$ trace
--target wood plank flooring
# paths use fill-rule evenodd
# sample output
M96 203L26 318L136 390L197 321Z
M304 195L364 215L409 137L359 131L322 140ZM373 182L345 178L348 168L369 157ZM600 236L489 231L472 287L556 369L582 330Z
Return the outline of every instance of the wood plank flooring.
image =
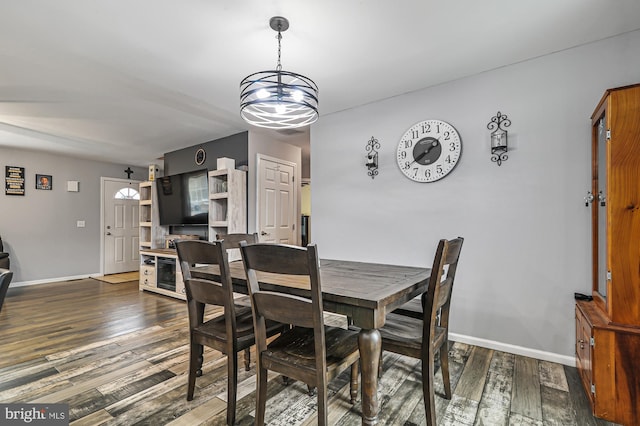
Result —
M185 401L188 359L187 315L185 302L155 294L139 292L135 282L114 285L90 279L10 289L0 317L0 403L22 402L67 403L72 425L225 425L226 391L226 362L219 352L206 350L203 376L197 379L194 401ZM440 425L612 425L592 417L575 368L454 342L450 347L450 365L453 393L451 401L436 396L437 419ZM419 363L415 360L386 352L383 358L383 374L379 382L380 425L425 425ZM305 384L294 382L285 387L280 376L274 375L269 380L267 419L269 425L316 425L316 398L308 396ZM360 425L360 404L349 404L349 372L331 382L329 419L332 425ZM255 363L249 372L239 369L237 425L251 425L254 419ZM441 373L435 375L436 394L443 393Z

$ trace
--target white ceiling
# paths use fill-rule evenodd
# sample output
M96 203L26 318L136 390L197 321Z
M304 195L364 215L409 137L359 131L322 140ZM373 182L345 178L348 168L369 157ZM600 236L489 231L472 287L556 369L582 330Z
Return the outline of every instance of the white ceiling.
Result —
M276 67L277 41L267 22L274 15L284 16L290 20L290 29L282 35L282 68L312 77L319 86L321 117L327 114L566 49L640 28L640 0L629 0L283 0L240 1L236 0L0 0L0 146L41 150L86 158L145 166L168 152L250 129L238 115L239 80L251 73Z

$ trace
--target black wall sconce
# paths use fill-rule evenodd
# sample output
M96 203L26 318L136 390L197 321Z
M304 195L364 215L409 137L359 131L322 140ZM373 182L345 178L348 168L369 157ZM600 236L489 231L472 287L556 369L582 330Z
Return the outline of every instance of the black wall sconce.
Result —
M368 175L373 179L378 173L378 151L380 148L380 144L377 139L373 137L367 142L366 149L367 153L366 158L366 166L368 171Z
M496 162L499 167L502 162L508 160L508 139L507 132L505 128L510 126L511 122L508 118L506 114L502 114L498 110L496 116L492 117L490 122L487 124L487 128L492 131L491 134L491 161Z

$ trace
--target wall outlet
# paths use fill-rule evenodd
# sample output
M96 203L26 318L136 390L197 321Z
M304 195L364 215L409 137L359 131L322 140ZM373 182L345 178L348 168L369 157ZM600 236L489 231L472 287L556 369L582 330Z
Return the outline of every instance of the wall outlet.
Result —
M78 220L77 223L77 227L80 228L84 228L85 226L85 221L83 220Z

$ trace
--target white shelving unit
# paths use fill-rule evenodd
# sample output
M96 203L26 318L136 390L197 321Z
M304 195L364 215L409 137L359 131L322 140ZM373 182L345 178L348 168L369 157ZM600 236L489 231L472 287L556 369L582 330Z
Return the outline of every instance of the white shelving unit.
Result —
M186 300L185 290L180 267L175 250L164 248L165 238L169 233L167 227L159 226L155 181L140 183L140 274L139 287L140 291L146 290L180 299ZM209 227L208 232L210 241L216 240L216 234L239 233L246 233L247 227L246 172L241 170L229 169L209 171ZM229 253L229 260L238 260L239 252L237 254Z
M139 203L139 242L140 250L149 249L160 248L164 247L164 238L167 233L167 228L158 225L159 220L156 197L155 181L148 181L139 183L140 200Z
M246 233L247 227L246 179L246 172L241 170L231 169L223 169L209 172L209 240L214 242L217 234L238 233Z

